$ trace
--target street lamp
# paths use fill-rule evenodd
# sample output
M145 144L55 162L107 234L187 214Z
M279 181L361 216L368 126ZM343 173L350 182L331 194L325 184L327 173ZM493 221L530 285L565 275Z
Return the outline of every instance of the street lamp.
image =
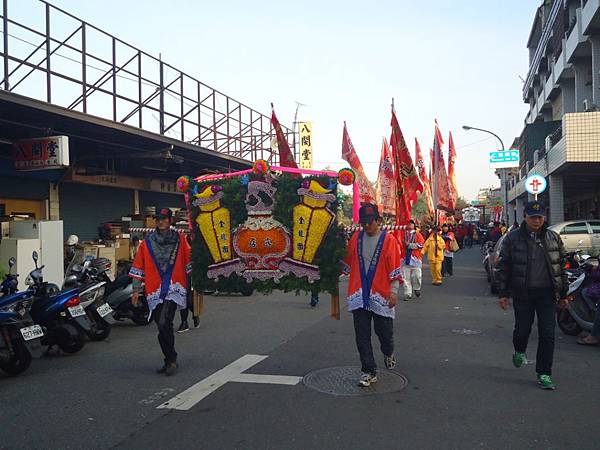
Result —
M473 127L467 125L463 125L462 127L465 131L474 130L486 133L491 135L495 137L499 141L501 145L501 148L504 152L505 148L505 147L503 142L501 138L496 134L491 131L479 128Z
M507 225L511 224L508 212L508 184L507 169L501 169L501 181L504 192L504 206L506 221ZM462 128L466 131L474 130L489 134L495 137L500 143L502 152L506 150L503 142L501 138L496 134L491 131L484 129L479 128L466 125L463 125Z

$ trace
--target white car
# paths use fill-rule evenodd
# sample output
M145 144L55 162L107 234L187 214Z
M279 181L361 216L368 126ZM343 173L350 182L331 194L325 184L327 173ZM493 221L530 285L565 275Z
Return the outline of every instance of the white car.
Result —
M584 253L597 257L600 253L600 220L596 219L578 220L564 222L548 227L559 234L568 252L572 252L579 249Z

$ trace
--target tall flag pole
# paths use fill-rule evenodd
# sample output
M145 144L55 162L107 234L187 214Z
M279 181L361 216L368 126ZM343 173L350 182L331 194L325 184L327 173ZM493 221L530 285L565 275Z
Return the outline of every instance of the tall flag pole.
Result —
M272 110L271 123L275 131L277 140L279 156L279 165L282 167L298 168L293 155L286 138L284 134L281 126L277 118L274 110L273 103L271 103Z
M450 187L452 195L452 201L455 206L457 204L458 196L458 191L456 179L455 168L455 164L457 156L452 134L450 131L449 136L449 145L448 168L448 175Z
M391 158L390 148L387 139L383 138L377 183L376 188L376 199L380 209L380 214L391 215L389 216L395 215L395 182L392 157Z
M395 112L394 101L392 98L392 115L391 122L392 132L390 142L392 157L394 164L394 171L396 182L396 225L405 225L411 218L411 213L412 205L416 202L419 192L423 192L424 187L417 173L401 130Z
M354 209L353 218L355 222L358 222L358 208L361 203L375 203L376 199L375 191L372 185L366 175L363 167L352 143L347 130L346 122L344 122L342 145L342 159L348 162L350 166L354 171L356 175L356 179L354 187Z
M418 141L415 137L415 164L418 170L420 178L424 187L424 191L425 199L428 209L429 215L433 216L435 211L434 210L433 201L431 195L430 180L427 174L424 158Z

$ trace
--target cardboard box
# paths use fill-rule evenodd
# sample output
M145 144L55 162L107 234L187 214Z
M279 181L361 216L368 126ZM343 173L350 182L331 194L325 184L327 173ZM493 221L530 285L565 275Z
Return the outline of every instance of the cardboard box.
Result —
M130 242L129 239L117 239L114 246L115 248L115 257L117 261L125 261L129 260L129 246Z

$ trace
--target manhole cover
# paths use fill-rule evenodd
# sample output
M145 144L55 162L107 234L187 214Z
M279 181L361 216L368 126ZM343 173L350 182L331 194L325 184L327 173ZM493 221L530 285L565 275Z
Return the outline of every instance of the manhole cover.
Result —
M452 333L456 334L467 335L478 335L482 334L482 331L478 330L474 330L463 328L461 329L454 329L453 328Z
M303 379L303 383L310 388L323 393L339 396L348 396L371 395L395 392L399 391L406 387L408 383L408 379L403 375L398 373L386 370L380 370L378 373L378 382L366 388L357 386L361 373L360 367L335 367L314 371L306 375Z

